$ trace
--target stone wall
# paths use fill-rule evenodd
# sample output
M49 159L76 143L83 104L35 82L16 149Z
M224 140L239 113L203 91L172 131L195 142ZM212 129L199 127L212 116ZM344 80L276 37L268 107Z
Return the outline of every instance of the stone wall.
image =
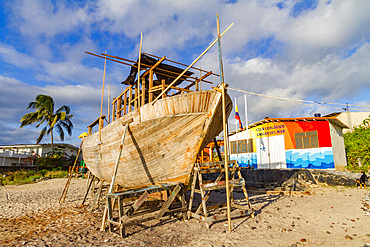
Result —
M247 187L265 188L272 187L286 187L292 180L299 186L306 183L311 184L324 183L331 186L343 185L344 186L355 186L355 181L362 175L358 173L353 173L341 171L331 170L286 169L242 169L242 175L246 181Z

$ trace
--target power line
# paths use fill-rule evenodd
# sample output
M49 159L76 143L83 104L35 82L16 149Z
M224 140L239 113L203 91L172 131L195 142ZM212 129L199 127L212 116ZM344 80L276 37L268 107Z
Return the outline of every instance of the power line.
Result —
M331 106L327 106L328 104L333 105L353 106L362 107L370 107L370 105L363 105L351 104L347 104L328 102L323 102L304 100L287 98L281 97L264 95L264 94L255 93L232 87L228 87L228 89L245 93L258 96L277 100L294 103L299 104L309 105L313 105L323 107L333 108L342 109L346 109L342 107ZM362 111L367 109L351 109L353 110Z

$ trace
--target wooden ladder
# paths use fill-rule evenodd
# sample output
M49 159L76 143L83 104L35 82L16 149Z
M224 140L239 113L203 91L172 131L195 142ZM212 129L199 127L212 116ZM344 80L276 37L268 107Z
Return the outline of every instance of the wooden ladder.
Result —
M218 208L224 208L228 203L209 206L207 208L207 202L211 194L215 190L226 189L226 182L220 180L224 177L225 173L224 161L217 161L219 162L196 163L193 169L192 178L191 193L188 210L188 218L193 217L205 222L206 227L209 229L210 223L227 219L227 215L216 216L216 215L211 216L208 211ZM241 168L235 160L232 160L228 162L231 175L229 182L231 203L231 209L236 209L231 212L231 217L240 217L250 215L253 219L254 215L254 211L251 206L245 185L245 181L241 174ZM234 199L233 194L234 188L241 188L243 191L245 199L243 203L246 205L237 204ZM197 193L201 195L201 202L195 212L192 212L192 208L194 200L194 194ZM216 173L219 173L218 177L213 181L209 183L204 183L203 176L205 174L213 174L214 178ZM235 177L237 172L238 178Z

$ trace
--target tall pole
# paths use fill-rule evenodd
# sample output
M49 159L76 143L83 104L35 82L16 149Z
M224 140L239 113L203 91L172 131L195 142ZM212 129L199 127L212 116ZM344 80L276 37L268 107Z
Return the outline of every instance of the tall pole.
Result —
M250 156L249 149L250 151L249 142L249 138L248 121L248 111L247 100L247 96L248 95L244 94L245 108L245 115L246 123L245 121L246 131L247 146L248 160L248 165L250 165Z
M107 119L109 125L110 119L110 85L109 83L108 94L108 110Z
M140 107L140 101L141 103L140 98L140 68L141 58L142 42L142 33L141 31L140 46L139 50L138 67L138 74L137 85L137 89L136 91L138 92L137 97L137 105L139 109ZM144 97L143 95L142 97Z
M224 82L224 77L222 60L220 34L219 16L217 12L217 22L218 42L219 57L220 71L221 84L222 94L222 99L223 121L224 143L224 152L225 158L224 156L225 164L225 172L227 204L227 212L228 222L229 232L231 232L231 219L230 190L229 186L228 165L228 145L227 128L226 121L227 123L226 114L225 89L226 85Z
M106 58L105 56L104 65L103 82L102 88L101 105L100 111L99 126L99 139L101 143L102 139L101 141L101 136L102 120L103 122L102 117L102 113L103 103L104 93L105 81L106 65ZM105 55L107 52L106 50Z
M238 138L237 134L238 126L239 125L238 121L235 121L235 135L236 143L236 147L237 161L238 159ZM235 98L235 106L237 105L236 102L237 104L236 96ZM236 107L235 110L236 112Z

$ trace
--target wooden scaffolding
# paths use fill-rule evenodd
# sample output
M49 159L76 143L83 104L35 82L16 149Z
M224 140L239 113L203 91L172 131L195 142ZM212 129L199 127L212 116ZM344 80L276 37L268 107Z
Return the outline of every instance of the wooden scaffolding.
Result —
M213 191L226 189L227 186L226 181L222 180L225 175L224 161L220 161L218 162L200 163L196 163L194 167L191 188L191 194L188 209L188 218L193 217L205 222L206 227L209 228L211 222L227 219L227 214L219 216L212 214L214 209L226 207L227 203L210 206L207 207L207 202L210 196ZM254 211L251 206L245 185L245 181L241 174L241 169L235 160L228 161L228 170L231 174L229 182L230 193L228 198L230 198L232 211L231 216L232 218L250 215L253 219L254 215ZM245 198L237 203L234 199L233 193L235 188L241 188ZM194 202L194 197L195 193L200 194L201 198L201 202L194 212L192 209ZM204 179L205 174L213 174L207 177L217 177L214 181L205 181Z

